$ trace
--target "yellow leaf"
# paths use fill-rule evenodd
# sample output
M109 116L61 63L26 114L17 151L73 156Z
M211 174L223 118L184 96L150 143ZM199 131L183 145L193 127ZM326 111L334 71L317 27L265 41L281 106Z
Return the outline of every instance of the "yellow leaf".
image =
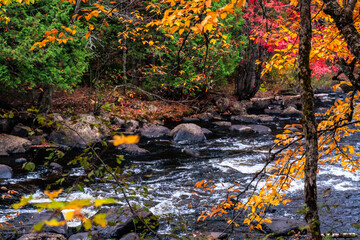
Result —
M89 230L92 226L91 221L90 219L85 219L84 222L84 226L85 230Z
M105 204L113 204L118 202L116 200L112 198L107 198L109 199L96 199L94 203L95 208L96 207L101 206Z
M105 219L107 215L108 214L102 213L98 214L96 214L93 219L94 223L96 223L96 224L101 226L102 227L106 227L107 223L107 220Z
M112 138L114 139L113 144L115 146L117 146L121 144L128 144L135 143L135 144L139 142L139 138L140 139L138 135L132 135L128 136L120 135L122 136L116 135Z
M20 202L12 205L12 207L16 210L21 207L27 205L29 201L31 201L33 198L31 194L28 198L24 198L26 197L22 196Z
M66 222L64 221L59 221L55 219L51 219L50 221L46 220L43 222L47 225L50 226L62 226L66 224Z
M74 215L74 211L68 211L70 212L66 212L64 216L67 221L71 220L72 218L73 220Z

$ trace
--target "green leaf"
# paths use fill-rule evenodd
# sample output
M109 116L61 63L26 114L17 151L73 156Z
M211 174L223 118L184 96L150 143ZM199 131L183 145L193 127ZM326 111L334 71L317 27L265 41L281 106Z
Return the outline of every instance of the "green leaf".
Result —
M38 223L33 226L33 230L36 231L43 231L44 223L45 222L40 222Z
M30 201L34 198L33 197L31 194L30 196L26 198L23 195L21 198L20 202L12 205L12 207L16 210L23 206L27 205L29 202Z
M22 168L26 170L32 172L30 171L34 171L35 167L35 164L32 162L27 162L23 164Z

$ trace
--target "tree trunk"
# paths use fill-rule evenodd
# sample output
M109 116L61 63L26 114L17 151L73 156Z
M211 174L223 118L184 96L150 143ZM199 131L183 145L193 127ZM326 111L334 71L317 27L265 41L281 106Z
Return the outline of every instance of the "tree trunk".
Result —
M264 49L258 44L255 44L253 41L249 40L249 45L242 55L242 59L237 69L237 74L235 78L236 88L237 95L239 100L249 99L253 97L259 89L262 82L261 78L261 74L262 70L261 64L256 64L256 60L262 60L263 58Z
M46 84L42 89L42 91L39 97L38 104L39 112L42 113L48 113L50 110L52 106L52 96L53 90L51 85L50 84Z
M360 34L356 29L354 25L353 14L357 0L349 0L346 6L342 8L336 0L324 0L325 5L324 12L329 15L333 18L340 33L344 39L347 44L347 47L358 61L360 60Z
M313 240L321 239L320 226L317 203L317 186L316 181L317 175L318 153L318 149L317 126L314 111L314 96L311 84L311 72L309 62L310 58L312 33L311 24L311 15L310 8L311 0L299 0L300 10L300 26L299 41L298 72L301 88L301 94L303 106L302 123L306 142L305 179L304 189L305 195L305 202L307 206L307 210L305 218L307 222L309 231Z

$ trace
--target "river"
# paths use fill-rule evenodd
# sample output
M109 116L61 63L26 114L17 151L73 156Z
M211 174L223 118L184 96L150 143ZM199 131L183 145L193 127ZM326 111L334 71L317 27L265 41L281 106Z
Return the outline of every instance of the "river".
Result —
M214 231L221 231L226 227L222 217L208 219L204 222L195 221L205 209L204 204L211 205L225 199L228 189L235 181L244 187L250 181L255 173L262 169L270 147L275 136L285 124L299 120L286 118L268 125L274 133L266 135L254 135L245 137L233 136L226 130L214 127L211 123L205 123L204 127L207 127L215 133L204 142L197 144L177 144L168 139L142 140L139 145L150 151L150 154L139 157L130 157L125 160L125 166L130 168L124 172L133 172L130 180L135 182L130 185L129 195L132 195L131 190L136 192L132 201L134 203L147 206L155 214L161 216L161 224L157 232L164 234L172 232L182 235L185 231L173 228L182 222L186 222L186 227L189 232L209 230ZM359 234L360 214L360 183L359 174L352 174L343 170L341 164L339 163L334 165L319 165L320 171L318 177L318 185L321 227L322 232L351 232ZM292 201L285 205L273 207L267 211L267 217L286 217L296 219L303 219L303 214L298 211L303 205L303 182L295 181L287 194ZM83 192L74 192L69 195L61 194L59 200L63 199L115 197L121 201L122 197L113 191L113 183L97 183L85 188ZM14 183L23 182L40 177L45 168L38 167L35 172L17 174L14 179L7 180ZM195 188L195 183L204 179L213 181L217 186L212 194ZM242 225L235 229L235 233L231 239L244 239L248 233L247 226ZM356 149L360 151L360 134L354 134L346 140L348 144L352 144ZM1 205L0 222L5 220L5 215L12 214L16 212L7 206ZM33 194L36 202L44 201L44 195L40 189ZM79 168L68 169L74 177L82 174L83 170ZM145 186L148 192L146 197L142 196L137 189L143 189ZM105 161L113 161L114 156L110 154L105 156ZM36 210L30 208L21 211L31 212ZM95 214L94 209L89 209L88 214ZM79 222L72 222L73 227ZM251 236L260 236L256 233Z

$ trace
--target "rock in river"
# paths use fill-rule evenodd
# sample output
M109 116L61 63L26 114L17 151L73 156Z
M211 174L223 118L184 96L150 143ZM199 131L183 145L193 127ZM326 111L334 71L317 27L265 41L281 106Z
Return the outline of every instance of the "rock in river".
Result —
M7 179L12 178L13 174L13 172L12 168L6 165L0 164L0 179Z
M170 136L174 138L172 139L177 142L200 142L205 140L206 138L202 129L202 128L195 124L191 123L185 123L177 126L170 132Z
M141 136L143 136L149 138L155 138L167 136L169 135L170 131L167 127L155 125L148 125L150 126L143 127L140 131Z
M23 153L30 149L31 145L31 143L29 140L19 137L11 135L9 135L3 134L5 135L0 135L0 156L6 156L10 154L21 153Z
M102 209L97 213L107 213L106 220L114 223L112 226L108 225L104 228L97 226L94 227L94 230L97 230L99 232L99 236L105 239L121 238L122 236L135 230L135 229L140 230L141 228L144 229L144 227L141 221L137 220L135 216L131 212L128 208L123 209L114 207L110 208ZM155 216L151 212L139 209L134 212L142 219L144 219L147 221L148 225L157 226L158 222Z
M63 214L55 214L52 212L28 213L24 212L14 219L8 221L9 225L5 225L1 233L0 238L9 240L16 239L26 234L29 234L32 230L34 225L45 220L49 220L54 218L59 221L65 221ZM43 232L50 232L59 234L63 235L67 235L68 231L67 225L66 224L62 226L45 226ZM55 238L60 240L62 238Z

